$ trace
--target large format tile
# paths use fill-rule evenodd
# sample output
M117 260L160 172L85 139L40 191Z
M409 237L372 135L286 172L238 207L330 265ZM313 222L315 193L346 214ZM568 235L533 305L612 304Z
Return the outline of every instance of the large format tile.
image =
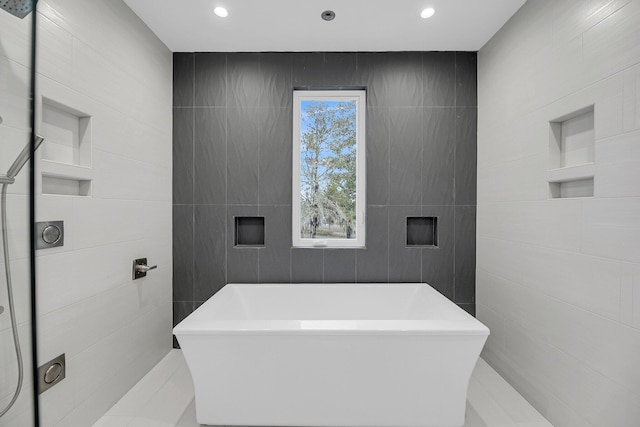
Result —
M389 160L390 166L389 205L420 205L422 201L421 181L422 169L422 140L423 136L422 129L422 113L421 108L391 108L390 113L390 151Z
M389 203L390 153L390 109L386 108L370 107L367 110L366 160L367 176L367 203L371 205L386 205Z
M137 115L121 112L114 108L106 106L92 106L89 99L74 93L67 88L68 94L64 94L64 88L51 81L43 79L46 84L40 83L48 97L58 100L66 105L72 105L79 110L100 119L91 121L91 141L92 149L106 152L168 169L174 160L172 150L168 149L172 143L170 138L171 128L174 123L167 115L167 122L161 127L141 122ZM191 138L191 121L185 125L184 121L178 129L173 129L183 134L176 137L186 139ZM46 131L39 131L46 136ZM183 107L188 110L192 107Z
M226 263L227 259L226 248L226 223L227 209L223 206L194 206L194 297L193 301L205 301L226 284Z
M367 211L367 228L366 249L357 249L356 256L356 281L360 283L375 282L388 282L389 274L388 224L389 216L388 207L384 206L368 206Z
M143 240L148 236L168 236L171 232L167 227L171 222L171 205L166 202L162 202L127 200L116 200L78 197L72 199L73 207L73 215L70 227L73 233L72 248L76 250L89 248L111 244ZM95 218L101 218L100 227L96 227Z
M455 141L455 201L456 205L476 205L477 195L477 108L472 107L470 108L456 108Z
M307 52L294 55L292 61L292 79L293 85L297 87L324 88L334 88L337 86L352 86L357 84L356 69L357 57L357 53L337 52Z
M173 203L180 204L193 203L194 149L193 129L194 110L190 108L173 108L173 167L172 171L173 175Z
M265 244L264 248L259 249L259 277L261 283L289 283L291 280L291 250L292 240L291 217L292 211L290 205L261 205L259 208L259 215L264 216L265 226Z
M263 108L227 108L227 204L257 204L259 200L258 186L259 174L259 149L260 129L262 124Z
M583 0L585 1L563 4L559 4L554 14L552 22L553 34L554 42L559 43L565 42L581 35L594 26L606 19L611 15L627 4L631 0Z
M38 35L36 43L36 49L38 52L38 73L46 75L67 86L72 84L74 76L73 46L74 40L73 35L52 21L46 15L37 20L37 29ZM16 35L12 35L2 39L12 40ZM8 25L3 22L3 26Z
M454 208L455 210L455 302L460 303L475 303L476 264L475 260L476 252L476 206L458 206Z
M140 201L171 201L171 188L172 178L167 172L167 167L132 159L128 157L100 150L93 149L93 177L91 187L91 196L103 199L135 200ZM177 194L181 198L186 195ZM182 192L178 189L177 193Z
M194 105L194 54L190 53L183 53L177 52L173 54L173 106L188 106L190 107Z
M37 298L39 315L43 315L115 289L131 281L131 264L133 259L140 257L140 253L146 255L150 262L158 263L160 268L167 268L171 262L171 256L166 248L159 247L158 244L168 244L168 241L163 240L135 246L129 242L125 242L87 248L79 251L65 252L39 257L36 271L39 282ZM151 275L140 280L155 285L165 285L164 278L171 275L166 269L166 274ZM87 283L86 277L92 277L91 283ZM122 269L123 265L129 265L128 269ZM22 270L17 268L18 273Z
M640 197L640 189L637 184L640 180L640 145L638 141L640 137L640 131L635 131L596 141L596 158L594 188L594 195L599 198L620 197Z
M423 74L422 74L424 90L423 106L454 106L456 99L455 95L456 87L455 81L456 71L456 52L425 52L423 55Z
M136 321L105 338L76 356L67 360L67 377L76 381L73 394L76 405L68 417L75 421L65 425L83 425L80 421L83 420L85 425L90 425L103 415L112 404L128 390L167 353L170 340L171 314L171 303L140 317ZM124 355L115 361L109 349ZM95 363L105 364L105 369L95 371ZM124 374L128 379L124 381Z
M423 105L424 91L422 68L422 54L417 52L388 52L383 55L376 53L358 53L358 73L362 83L367 87L368 101L368 106L407 107L419 107Z
M549 200L531 202L483 203L478 208L478 236L495 238L520 242L540 246L565 250L576 252L581 250L581 243L583 239L581 235L581 220L583 209L583 201L579 199Z
M324 249L320 248L293 248L291 251L291 283L323 283L323 277Z
M226 203L227 165L227 111L223 108L196 108L194 112L194 150L193 154L194 172L194 188L193 203L198 204L222 204Z
M324 252L324 266L323 277L324 283L354 283L356 279L356 249L326 249Z
M260 70L260 53L237 53L232 55L227 55L227 77L225 86L227 90L227 106L232 107L258 107L260 104L260 98L263 85Z
M261 91L259 101L259 105L265 107L290 108L292 104L292 54L279 52L260 53L260 67Z
M455 268L454 264L455 250L455 231L454 208L451 206L422 206L422 215L426 217L436 217L438 234L436 247L426 247L422 249L422 281L429 284L448 298L454 301L454 274Z
M292 203L292 133L292 110L288 108L269 108L263 110L262 123L260 127L259 148L259 198L260 204L281 204L286 205Z
M455 52L455 104L457 107L466 106L474 107L478 105L477 98L477 52Z
M260 281L259 274L259 256L261 247L249 247L237 245L235 241L236 233L236 217L252 217L259 216L259 211L258 206L227 205L226 248L227 257L225 262L226 266L227 283L257 283Z
M137 283L133 287L129 280L104 291L67 305L46 314L40 314L41 324L39 331L40 357L43 362L63 353L67 353L67 358L72 358L111 334L128 325L135 323L136 319L142 315L167 305L170 300L169 280L159 283ZM118 316L113 316L113 306L118 306ZM145 282L144 278L137 282Z
M565 302L605 317L616 320L620 318L620 288L621 272L620 263L612 260L576 253L568 252L493 239L479 237L477 241L477 258L478 266L493 274L499 275L507 279L530 287Z
M624 106L623 129L626 132L640 129L640 65L638 65L629 69L624 72Z
M420 282L422 274L421 267L421 263L422 251L420 247L407 247L407 217L420 217L422 211L421 206L391 206L388 208L389 216L389 252L388 256L389 262L389 282Z
M421 181L422 187L422 204L429 205L449 205L454 203L455 153L456 148L455 139L456 112L454 108L423 108L423 132L422 173Z
M637 24L640 13L640 6L632 1L621 8L612 13L620 4L614 4L610 11L603 7L602 10L610 13L609 15L583 33L583 52L585 64L586 83L590 83L621 71L637 63L637 59L640 55L640 45L635 42L640 36L640 30Z
M194 106L227 106L227 88L226 84L227 74L227 55L223 53L196 53L194 61Z

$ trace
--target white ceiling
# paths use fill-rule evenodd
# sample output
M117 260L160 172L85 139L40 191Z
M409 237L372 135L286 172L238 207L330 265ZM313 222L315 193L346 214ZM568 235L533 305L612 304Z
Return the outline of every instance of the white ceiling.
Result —
M526 1L523 0L283 0L124 0L129 6L173 52L211 51L216 52L303 51L428 51L437 50L478 51ZM230 15L223 19L212 13L215 6L225 6ZM335 20L328 22L322 20L320 16L324 10L333 10L336 14ZM427 7L433 7L437 12L429 19L420 18L420 12Z

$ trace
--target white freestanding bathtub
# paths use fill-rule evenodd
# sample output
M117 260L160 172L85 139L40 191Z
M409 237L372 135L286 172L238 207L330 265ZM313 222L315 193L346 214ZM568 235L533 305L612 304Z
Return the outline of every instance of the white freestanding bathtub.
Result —
M228 284L173 329L194 380L197 421L203 424L257 426L421 426L453 427L464 425L466 394L470 376L489 333L488 328L426 284Z

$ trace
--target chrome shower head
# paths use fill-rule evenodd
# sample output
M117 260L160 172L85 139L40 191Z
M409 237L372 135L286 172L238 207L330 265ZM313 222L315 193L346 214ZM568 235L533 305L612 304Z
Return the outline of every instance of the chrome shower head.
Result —
M17 17L22 18L26 17L34 8L35 4L37 0L0 0L0 7L11 14Z

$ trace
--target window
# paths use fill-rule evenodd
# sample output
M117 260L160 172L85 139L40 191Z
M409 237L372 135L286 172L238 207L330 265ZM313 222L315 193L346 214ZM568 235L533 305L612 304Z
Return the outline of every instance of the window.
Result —
M365 243L365 113L366 99L364 90L350 91L318 91L294 90L293 119L293 245L300 247L363 247Z

